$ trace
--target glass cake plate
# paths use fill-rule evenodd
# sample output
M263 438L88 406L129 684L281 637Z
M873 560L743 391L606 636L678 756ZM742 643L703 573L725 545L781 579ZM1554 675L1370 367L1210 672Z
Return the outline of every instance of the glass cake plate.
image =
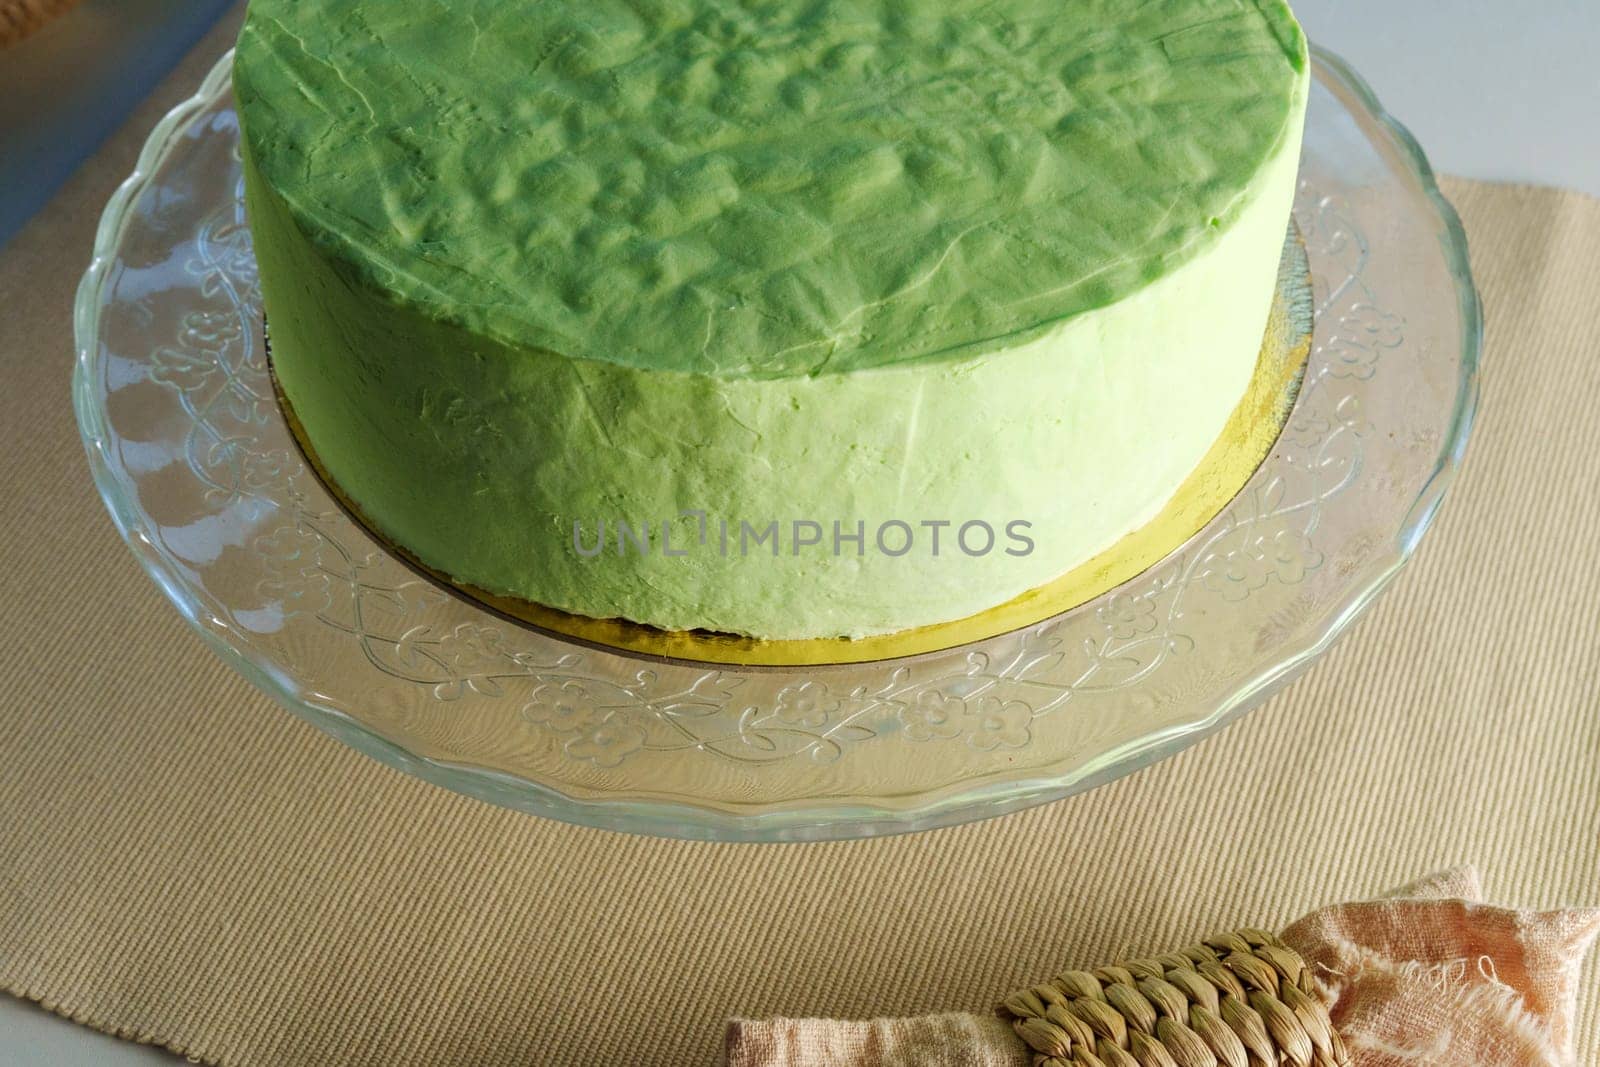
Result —
M1298 396L1278 443L1237 497L1197 534L1139 576L1045 622L943 651L869 663L802 667L736 666L641 656L526 627L422 577L358 526L304 463L275 400L262 336L258 281L243 213L230 55L153 132L133 173L108 203L75 307L74 403L95 482L132 551L189 622L224 659L289 709L361 751L424 779L494 803L590 826L695 838L763 841L857 837L947 825L1021 809L1091 787L1173 753L1243 712L1307 668L1361 613L1416 548L1460 462L1475 408L1482 319L1461 229L1419 148L1344 62L1318 50L1295 217L1310 260L1316 325Z

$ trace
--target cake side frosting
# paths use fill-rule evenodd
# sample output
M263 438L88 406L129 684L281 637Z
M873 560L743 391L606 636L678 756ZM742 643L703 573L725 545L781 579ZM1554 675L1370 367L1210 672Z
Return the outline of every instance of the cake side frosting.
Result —
M1306 68L1304 41L1286 6L1276 0L1187 0L1131 5L1121 0L957 0L936 4L909 0L481 2L403 5L341 0L253 0L236 56L236 92L260 177L352 278L432 315L507 343L602 362L736 378L836 373L1020 343L1075 315L1112 304L1205 251L1240 213L1244 191L1282 142Z
M1294 154L1288 145L1254 201L1214 250L1111 309L1073 320L1052 334L987 358L810 378L742 382L503 352L465 341L458 330L352 290L278 212L267 193L250 199L269 308L276 370L331 474L391 538L462 581L582 614L626 617L671 629L705 628L777 638L886 632L969 615L1043 583L1096 553L1155 513L1213 442L1249 380L1267 311L1294 179ZM659 522L686 509L761 526L769 520L910 520L1026 520L1037 549L1028 557L967 557L946 537L943 555L793 555L786 535L782 553L723 556L697 544L698 519L676 521L672 544L696 550L687 559L663 554ZM619 553L616 521L651 526L652 551ZM587 546L599 520L608 523L606 552L586 559L573 546L573 524L581 524ZM426 358L389 360L400 349Z

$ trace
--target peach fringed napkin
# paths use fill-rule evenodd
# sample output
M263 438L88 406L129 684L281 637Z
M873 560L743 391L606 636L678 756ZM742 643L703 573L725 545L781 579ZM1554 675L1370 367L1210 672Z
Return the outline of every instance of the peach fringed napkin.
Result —
M1565 1067L1573 1062L1572 1026L1581 961L1600 927L1600 909L1522 911L1483 904L1479 877L1473 868L1456 868L1435 875L1376 900L1327 906L1299 919L1280 938L1305 961L1353 1067ZM1024 1067L1049 1060L1032 1052L1004 1018L954 1013L907 1018L855 1021L800 1019L731 1020L726 1033L727 1067ZM1175 1061L1157 1049L1138 1061L1142 1067L1170 1067ZM1305 1067L1314 1061L1285 1057L1281 1063ZM1252 1056L1248 1067L1267 1066Z

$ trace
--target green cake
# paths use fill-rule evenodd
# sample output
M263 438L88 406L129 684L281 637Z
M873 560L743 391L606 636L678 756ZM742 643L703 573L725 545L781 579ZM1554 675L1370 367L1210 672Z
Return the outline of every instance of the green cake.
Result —
M338 0L252 0L234 62L248 208L279 385L328 476L385 538L457 581L579 615L782 639L878 634L969 616L1049 581L1106 548L1156 514L1213 443L1252 377L1295 187L1309 76L1305 38L1279 0L497 0L402 4Z

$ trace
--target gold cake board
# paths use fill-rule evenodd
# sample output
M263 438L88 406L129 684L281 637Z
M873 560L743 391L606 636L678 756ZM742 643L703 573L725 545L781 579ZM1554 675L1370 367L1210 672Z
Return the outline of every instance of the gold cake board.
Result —
M589 645L680 661L747 666L825 666L878 661L933 653L1011 632L1046 620L1085 603L1148 570L1186 542L1234 499L1274 447L1293 407L1312 342L1311 281L1305 249L1297 231L1291 230L1254 376L1223 431L1206 456L1154 518L1101 553L1050 582L984 612L953 621L861 638L766 640L709 631L667 631L618 618L598 619L564 612L531 601L495 594L447 577L383 535L328 475L273 373L273 387L290 433L320 482L354 521L390 552L436 584L512 621Z

